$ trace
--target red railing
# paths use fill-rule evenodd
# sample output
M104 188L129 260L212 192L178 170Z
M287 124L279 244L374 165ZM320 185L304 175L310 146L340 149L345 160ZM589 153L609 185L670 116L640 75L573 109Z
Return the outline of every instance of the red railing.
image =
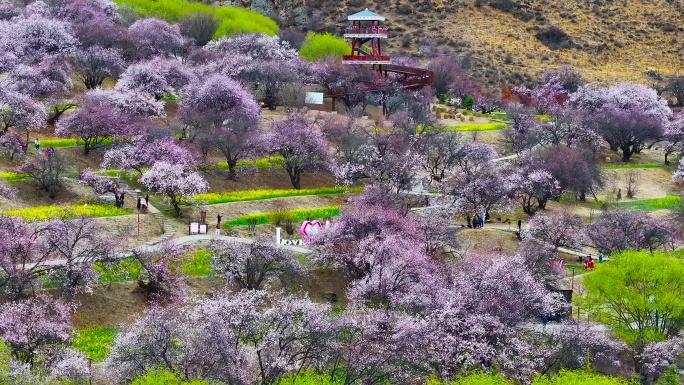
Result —
M390 56L378 55L374 56L352 55L343 55L343 60L346 61L390 61Z
M344 30L344 34L373 34L388 35L388 29L383 27L348 27Z

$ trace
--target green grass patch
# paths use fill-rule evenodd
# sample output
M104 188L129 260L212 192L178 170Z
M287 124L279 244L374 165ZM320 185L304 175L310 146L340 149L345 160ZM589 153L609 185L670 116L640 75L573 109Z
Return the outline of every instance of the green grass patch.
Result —
M109 355L111 346L120 330L119 328L98 328L94 329L84 329L77 331L73 338L73 347L90 358L96 361L102 361Z
M41 139L40 143L43 148L47 147L51 147L56 148L65 147L84 146L85 142L80 139L74 138L53 138L49 139ZM113 139L106 139L99 145L105 145L113 143Z
M0 171L0 178L10 182L16 181L20 181L28 179L30 177L26 174L24 174L13 172Z
M608 164L602 164L600 167L603 169L644 169L661 168L665 166L659 165L654 163L612 163Z
M55 205L45 206L40 206L10 210L3 210L2 214L10 216L16 216L20 217L26 221L42 221L57 218L73 219L80 216L101 217L106 217L126 215L131 214L131 210L119 208L113 206L92 204L84 205L76 204L69 206L59 206Z
M450 127L450 129L458 131L468 132L473 131L490 131L501 130L507 127L506 123L493 122L491 123L468 123L460 125Z
M99 274L99 283L105 285L110 285L115 283L119 283L139 280L143 273L143 268L139 261L134 258L130 257L119 261L107 262L96 262L94 266L95 271ZM185 274L191 276L207 276L212 274L212 261L213 257L210 251L205 249L200 249L189 253L178 263L173 265L174 270L179 269Z
M284 158L281 156L276 156L272 157L267 157L261 158L254 160L238 160L236 168L247 168L255 166L260 169L280 167L284 167ZM203 171L218 170L216 169L225 170L229 170L228 164L226 161L211 165L200 165L199 169Z
M618 202L616 205L619 207L629 208L642 211L653 211L667 209L671 209L682 206L682 201L680 196L676 195L671 195L664 198L660 198L648 199L625 202Z
M118 283L138 280L143 271L143 267L139 261L130 257L119 261L107 262L96 262L94 265L94 269L99 275L99 283L106 285L110 285L114 283Z
M200 3L183 0L115 0L120 5L128 5L136 12L147 17L156 17L170 22L177 23L185 16L197 13L205 13L212 14L220 23L213 37L229 36L238 33L251 33L262 32L272 36L278 32L278 26L274 21L267 17L251 10L227 6L218 7Z
M245 190L229 192L211 193L199 194L194 196L193 200L199 202L206 202L206 204L214 204L269 199L273 198L318 195L331 195L347 193L357 193L363 190L359 187L355 188L337 187L323 187L325 188L307 189L285 189L263 190Z
M495 113L490 113L489 116L494 119L502 120L506 120L507 118L507 114L503 112L493 112Z
M207 276L212 274L212 264L213 256L209 250L201 249L189 253L183 261L181 267L182 271L189 276Z
M449 130L454 131L468 132L475 131L490 131L501 130L507 127L507 124L498 122L492 122L490 123L466 123L452 126L448 127ZM427 127L419 126L417 128L417 132L437 130L438 131L443 128L437 127L437 128L430 126Z
M123 171L118 169L108 169L110 170L106 170L97 172L98 175L103 176L114 177L118 177L123 174L125 174L127 173Z
M267 212L250 214L242 216L224 223L223 226L227 228L233 226L245 226L254 223L257 225L271 223L274 221L277 216L290 218L295 221L303 221L310 217L322 219L323 218L335 217L339 215L340 206L330 206L326 207L311 209L297 209L280 212Z

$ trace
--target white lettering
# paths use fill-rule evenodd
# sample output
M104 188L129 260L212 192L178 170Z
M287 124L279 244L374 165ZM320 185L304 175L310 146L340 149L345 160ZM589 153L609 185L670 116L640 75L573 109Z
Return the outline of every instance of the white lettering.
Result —
M281 245L290 246L304 246L304 240L300 239L281 239L280 242Z

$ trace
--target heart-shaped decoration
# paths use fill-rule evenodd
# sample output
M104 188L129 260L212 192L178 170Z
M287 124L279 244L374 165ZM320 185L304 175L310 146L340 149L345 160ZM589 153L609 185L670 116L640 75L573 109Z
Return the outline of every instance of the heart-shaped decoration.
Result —
M320 221L316 220L307 221L303 222L300 228L300 232L302 236L307 243L316 235L323 229L323 225Z

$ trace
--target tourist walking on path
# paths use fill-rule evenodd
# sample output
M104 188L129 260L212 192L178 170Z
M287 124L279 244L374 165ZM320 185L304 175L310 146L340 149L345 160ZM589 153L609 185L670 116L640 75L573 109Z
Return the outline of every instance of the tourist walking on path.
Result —
M149 206L149 194L146 194L145 197L145 205L148 206Z
M35 149L38 150L39 150L40 146L40 139L38 138L37 137L34 141Z
M217 229L221 229L220 228L222 217L220 214L217 214Z
M517 222L518 232L519 233L521 233L522 220L521 222L520 218Z

